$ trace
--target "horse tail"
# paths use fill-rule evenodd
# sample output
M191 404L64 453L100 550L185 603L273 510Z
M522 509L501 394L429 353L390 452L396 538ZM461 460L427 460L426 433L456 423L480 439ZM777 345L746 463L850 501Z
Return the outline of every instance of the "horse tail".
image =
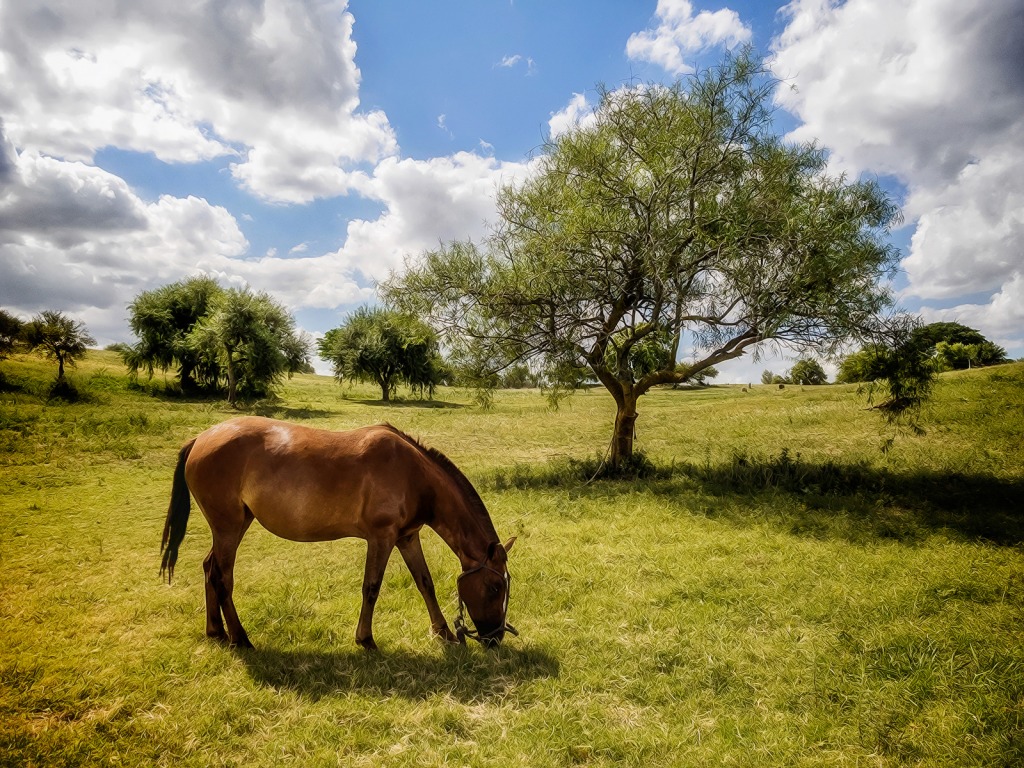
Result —
M160 577L166 572L168 584L172 579L180 545L184 538L191 508L190 493L185 477L185 465L196 439L192 439L182 447L174 474L170 502L162 537L161 549L162 557Z

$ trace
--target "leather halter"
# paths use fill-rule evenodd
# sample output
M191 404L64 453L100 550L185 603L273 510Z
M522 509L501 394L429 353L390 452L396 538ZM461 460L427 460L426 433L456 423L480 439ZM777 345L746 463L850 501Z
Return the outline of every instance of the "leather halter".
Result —
M484 644L491 640L500 633L505 632L518 636L518 632L512 625L507 622L507 613L510 595L510 588L511 578L509 572L502 573L483 562L475 566L464 570L457 578L457 584L466 576L476 573L482 570L487 570L495 574L505 582L505 596L503 608L503 620L496 628L486 633L481 633L470 629L465 622L465 605L460 593L457 589L459 604L458 614L453 622L456 635L462 643L468 637Z

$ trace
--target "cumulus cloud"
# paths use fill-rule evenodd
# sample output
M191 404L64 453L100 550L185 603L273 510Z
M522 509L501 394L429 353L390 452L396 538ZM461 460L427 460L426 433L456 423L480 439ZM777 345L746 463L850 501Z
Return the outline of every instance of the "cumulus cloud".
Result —
M0 5L0 112L5 118L7 134L18 148L69 160L90 161L97 149L108 146L150 153L167 162L195 162L221 156L237 157L231 168L239 183L256 195L275 201L298 202L345 193L353 182L348 165L371 163L398 151L393 132L382 112L360 113L351 16L344 1L269 0L265 2L181 0L174 3L122 3L115 0L44 0Z
M697 54L720 45L731 48L750 40L752 32L749 26L743 23L736 12L727 8L712 12L703 10L695 16L692 3L687 0L659 0L656 9L657 27L633 34L628 38L626 50L629 58L653 62L675 75L693 72L693 66L686 61L686 56Z
M45 308L105 315L103 328L124 327L125 305L136 293L191 274L215 270L242 254L248 246L233 217L226 210L194 197L181 199L166 196L147 204L132 193L121 179L95 168L27 153L14 157L14 179L4 185L0 197L0 222L6 222L0 233L0 304L26 316ZM7 225L17 220L17 229ZM98 328L91 329L102 339Z
M590 124L596 119L593 111L594 107L588 101L584 94L574 93L566 107L559 111L551 114L548 124L550 138L554 139L572 129Z
M346 243L337 254L360 273L373 281L385 278L390 270L401 267L406 257L437 246L439 242L468 238L479 239L486 231L487 223L495 219L495 195L500 186L522 177L530 171L527 164L502 162L472 153L460 152L451 157L435 158L425 161L389 158L379 164L372 179L360 190L365 195L381 201L385 206L385 213L376 220L355 220L349 223Z
M891 0L885 4L866 0L795 0L786 7L788 25L774 44L773 71L784 80L777 101L803 122L790 136L796 140L817 139L830 149L832 166L856 175L864 172L895 177L906 187L905 216L914 230L904 266L909 283L908 294L921 300L925 318L968 321L1002 343L1021 346L1024 317L1024 177L1017 170L1024 165L1024 7L1016 0L993 0L979 5L947 0ZM956 297L982 293L988 300L956 302Z

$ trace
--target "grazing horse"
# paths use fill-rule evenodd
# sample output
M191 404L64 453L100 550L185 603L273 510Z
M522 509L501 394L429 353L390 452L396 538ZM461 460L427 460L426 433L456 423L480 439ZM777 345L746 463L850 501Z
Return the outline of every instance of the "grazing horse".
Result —
M425 602L433 633L445 641L464 643L467 635L489 647L499 645L506 632L517 633L506 620L510 585L506 556L515 538L501 544L485 506L468 479L440 452L425 446L388 424L337 433L259 417L240 417L215 425L184 445L179 454L163 536L161 576L166 571L170 582L190 512L190 493L194 496L213 533L212 549L204 561L207 635L240 647L252 647L233 604L233 572L237 548L254 518L275 535L302 543L358 536L368 542L356 643L367 649L376 649L372 631L373 610L391 552L397 546ZM459 557L463 571L458 579L459 611L453 635L438 604L418 534L424 524L432 528ZM475 632L464 625L464 605L475 627Z

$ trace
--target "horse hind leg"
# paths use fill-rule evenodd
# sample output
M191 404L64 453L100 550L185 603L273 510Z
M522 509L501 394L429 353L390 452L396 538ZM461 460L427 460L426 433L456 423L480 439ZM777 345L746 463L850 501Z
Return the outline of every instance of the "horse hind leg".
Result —
M383 539L369 539L368 543L362 590L362 604L356 632L356 643L367 650L376 650L377 646L374 640L372 630L372 622L374 609L380 590L384 574L394 543Z
M206 626L206 636L219 641L227 641L228 638L221 615L221 600L220 595L224 591L221 573L212 548L203 563L205 578Z
M206 576L207 634L217 639L227 639L230 646L250 649L252 645L240 620L233 602L233 572L237 549L245 532L251 523L252 515L247 511L243 524L229 536L214 530L214 540L212 549L204 564Z

